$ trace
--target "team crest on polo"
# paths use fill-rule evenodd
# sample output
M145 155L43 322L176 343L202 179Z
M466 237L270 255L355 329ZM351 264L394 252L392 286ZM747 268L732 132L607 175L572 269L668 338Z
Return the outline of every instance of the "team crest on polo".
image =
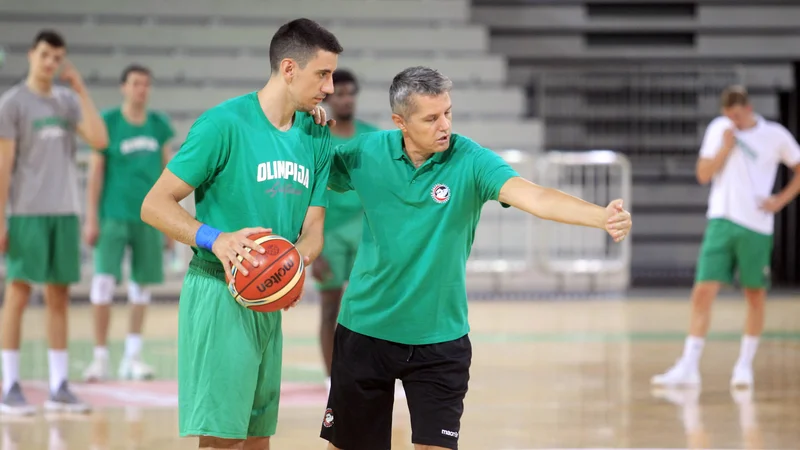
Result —
M433 187L431 191L431 196L435 202L442 204L449 201L451 192L449 187L440 183L436 183Z

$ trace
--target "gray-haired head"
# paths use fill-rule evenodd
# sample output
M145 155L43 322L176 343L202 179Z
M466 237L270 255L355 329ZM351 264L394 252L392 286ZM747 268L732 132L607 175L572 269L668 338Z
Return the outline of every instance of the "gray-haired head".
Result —
M413 95L436 96L451 92L452 86L452 81L435 69L421 66L416 66L405 69L394 77L390 89L390 105L393 113L402 116L406 115L413 111Z

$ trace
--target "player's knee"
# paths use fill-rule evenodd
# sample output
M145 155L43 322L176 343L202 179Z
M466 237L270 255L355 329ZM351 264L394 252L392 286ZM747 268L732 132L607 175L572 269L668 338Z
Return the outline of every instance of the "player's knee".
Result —
M134 305L146 305L150 303L151 299L151 291L147 287L131 282L128 289L128 298L130 303Z
M8 310L20 311L24 310L28 303L32 289L31 285L25 282L19 281L11 281L7 286L7 290L4 297L4 307L10 309Z
M763 309L765 304L766 298L766 290L759 288L756 289L752 288L744 288L744 294L750 308Z
M240 439L226 439L209 436L199 436L199 448L203 449L207 448L214 449L243 449L245 440Z
M714 300L719 289L719 284L714 282L704 282L695 284L692 295L692 303L695 308L706 309L710 307Z
M90 293L90 300L93 305L107 305L112 303L115 285L115 279L113 275L103 274L98 274L93 277Z

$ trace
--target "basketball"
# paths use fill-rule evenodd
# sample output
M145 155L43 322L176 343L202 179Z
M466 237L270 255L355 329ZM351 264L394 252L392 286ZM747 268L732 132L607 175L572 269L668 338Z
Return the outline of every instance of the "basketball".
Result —
M247 277L239 272L235 266L232 270L232 279L228 282L229 291L236 301L246 308L260 312L271 312L280 310L292 304L301 294L305 278L303 258L292 242L280 236L267 233L257 233L247 237L265 249L265 253L250 251L255 257L258 262L258 266L254 268L247 260L239 259L248 271Z

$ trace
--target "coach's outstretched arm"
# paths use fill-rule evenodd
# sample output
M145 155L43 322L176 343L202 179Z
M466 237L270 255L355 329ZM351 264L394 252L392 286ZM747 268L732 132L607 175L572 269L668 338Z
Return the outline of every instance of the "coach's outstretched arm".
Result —
M543 219L569 224L605 229L617 243L623 240L630 230L632 222L630 213L623 209L623 201L619 199L613 201L605 208L588 202L555 189L542 187L520 177L515 177L508 180L501 188L498 199L502 203L515 207Z

